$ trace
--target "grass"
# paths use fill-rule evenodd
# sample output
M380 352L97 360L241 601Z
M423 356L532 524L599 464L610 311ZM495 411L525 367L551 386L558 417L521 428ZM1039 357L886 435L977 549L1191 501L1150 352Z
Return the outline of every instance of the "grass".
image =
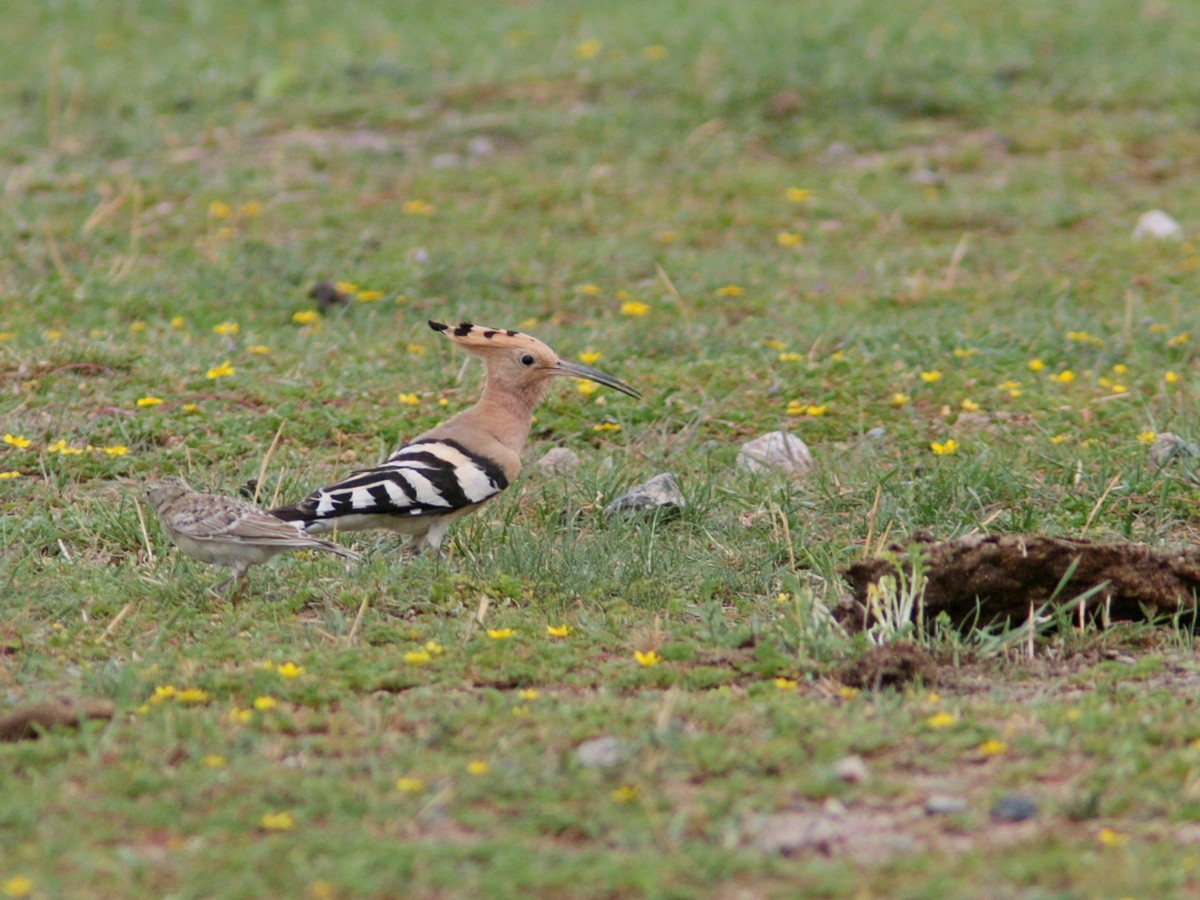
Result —
M767 3L557 4L409 3L382 10L311 1L278 5L41 5L9 18L0 66L0 298L0 433L26 439L1 446L0 536L0 680L6 707L62 694L112 698L117 718L0 749L0 893L45 896L729 895L1184 896L1198 892L1195 647L1187 623L1041 633L1030 661L1019 640L943 633L927 640L943 665L939 684L871 695L841 689L833 673L867 644L832 631L820 615L845 564L916 532L1030 531L1179 545L1196 539L1194 485L1145 468L1148 432L1196 437L1197 136L1194 128L1200 10L1176 4ZM232 607L205 594L220 576L174 553L134 503L138 481L180 471L201 488L230 492L257 471L282 424L265 487L287 499L367 462L475 399L481 374L423 325L430 318L520 327L637 385L644 401L559 386L539 411L522 479L497 502L453 529L447 560L402 560L391 536L354 536L367 565L295 556L253 571L246 599ZM805 438L818 464L796 482L739 473L733 463L742 441L782 427ZM602 506L660 470L676 473L691 505L677 521L604 520ZM825 852L764 853L758 836L773 813L821 814L839 830ZM309 286L324 278L382 293L306 323ZM1159 206L1184 222L1183 242L1132 243L1137 216ZM543 477L531 462L554 445L575 449L585 466L572 480ZM990 804L1014 791L1040 803L1035 823L993 824ZM621 743L613 767L583 767L575 748L602 735ZM938 792L967 800L963 814L926 818L921 804ZM847 784L832 767L849 753L865 758L871 778Z

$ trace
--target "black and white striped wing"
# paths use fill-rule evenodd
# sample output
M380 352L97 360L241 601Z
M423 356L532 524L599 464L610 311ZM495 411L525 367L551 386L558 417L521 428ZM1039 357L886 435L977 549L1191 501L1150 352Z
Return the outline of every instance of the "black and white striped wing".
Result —
M444 515L484 502L506 488L509 482L500 466L485 457L474 454L455 441L441 439L414 442L402 448L377 467L356 472L334 485L315 491L295 505L309 523L351 515L386 516L409 518Z

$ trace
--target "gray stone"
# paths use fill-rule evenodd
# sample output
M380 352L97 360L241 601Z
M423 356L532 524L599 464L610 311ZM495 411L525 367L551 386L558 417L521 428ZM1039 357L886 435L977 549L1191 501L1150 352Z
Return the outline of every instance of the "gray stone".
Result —
M925 801L924 810L927 815L950 815L965 812L968 808L967 802L962 798L950 795L932 795Z
M543 473L548 476L570 475L577 470L580 464L580 460L577 454L568 448L562 447L556 447L548 451L538 460L537 464Z
M663 473L655 476L645 483L634 488L616 499L605 508L605 517L610 517L618 512L625 513L652 512L656 511L677 513L686 506L686 501L672 473Z
M1185 462L1194 467L1200 459L1200 446L1168 432L1158 434L1148 450L1148 470L1154 472L1175 461Z
M1139 219L1132 234L1134 240L1149 238L1161 240L1181 240L1183 236L1183 230L1180 224L1168 214L1160 210L1152 210L1143 214Z
M606 735L586 741L578 746L575 751L576 757L580 764L587 768L611 768L621 764L627 756L626 750L620 741L614 736Z
M811 454L804 442L790 433L778 431L765 434L746 443L742 446L737 459L738 468L754 473L779 472L787 474L800 475L809 471L814 463Z
M1036 818L1038 814L1038 803L1030 797L1020 794L1007 794L998 799L991 809L992 819L998 822L1014 823Z

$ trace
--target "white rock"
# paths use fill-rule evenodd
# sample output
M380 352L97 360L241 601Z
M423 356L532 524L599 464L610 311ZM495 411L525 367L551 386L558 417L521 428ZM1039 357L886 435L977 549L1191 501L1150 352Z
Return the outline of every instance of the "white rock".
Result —
M578 455L569 448L557 447L551 449L539 459L537 464L543 473L548 476L569 475L578 469L580 462Z
M1133 240L1140 240L1146 237L1163 240L1181 240L1183 236L1183 229L1175 219L1161 210L1151 210L1140 217L1132 234Z
M869 776L867 765L860 755L848 755L836 761L833 765L832 770L835 776L840 780L847 783L861 783L866 781Z
M624 745L614 736L606 735L586 741L578 746L575 752L577 760L586 768L611 768L621 764L626 758L627 754Z
M809 471L814 463L811 454L804 442L790 433L777 431L765 434L746 443L742 446L737 459L737 467L753 473L776 471L792 474L803 474Z
M617 498L605 508L605 517L610 517L616 513L651 512L656 511L677 513L686 506L686 501L674 476L670 473L661 473Z

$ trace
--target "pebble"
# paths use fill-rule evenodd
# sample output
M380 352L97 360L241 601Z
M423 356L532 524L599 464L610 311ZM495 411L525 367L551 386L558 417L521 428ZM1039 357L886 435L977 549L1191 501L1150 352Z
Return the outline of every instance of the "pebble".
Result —
M765 434L746 443L742 446L737 459L737 467L752 473L780 472L798 475L808 472L813 464L813 459L808 447L802 440L787 432L776 431Z
M963 798L950 795L932 795L926 799L924 810L927 815L950 815L965 812L969 806Z
M1132 234L1133 240L1140 240L1147 237L1162 240L1181 240L1183 236L1183 230L1180 224L1168 214L1160 210L1152 210L1143 214L1139 219Z
M557 447L548 451L538 460L537 465L545 475L550 476L570 475L577 470L580 464L580 460L577 454L569 448Z
M673 474L669 473L661 473L643 484L632 489L619 497L607 506L604 511L606 517L610 517L616 513L647 512L652 511L677 512L686 506L686 501Z
M607 735L588 740L578 746L575 751L576 757L580 764L586 768L612 768L622 763L626 757L626 751L621 742L615 736Z
M991 809L991 815L994 821L1013 823L1024 821L1038 817L1038 806L1035 800L1022 794L1007 794L998 799Z
M838 779L844 782L853 784L865 782L869 776L868 766L860 755L848 755L838 760L833 764L832 771Z

